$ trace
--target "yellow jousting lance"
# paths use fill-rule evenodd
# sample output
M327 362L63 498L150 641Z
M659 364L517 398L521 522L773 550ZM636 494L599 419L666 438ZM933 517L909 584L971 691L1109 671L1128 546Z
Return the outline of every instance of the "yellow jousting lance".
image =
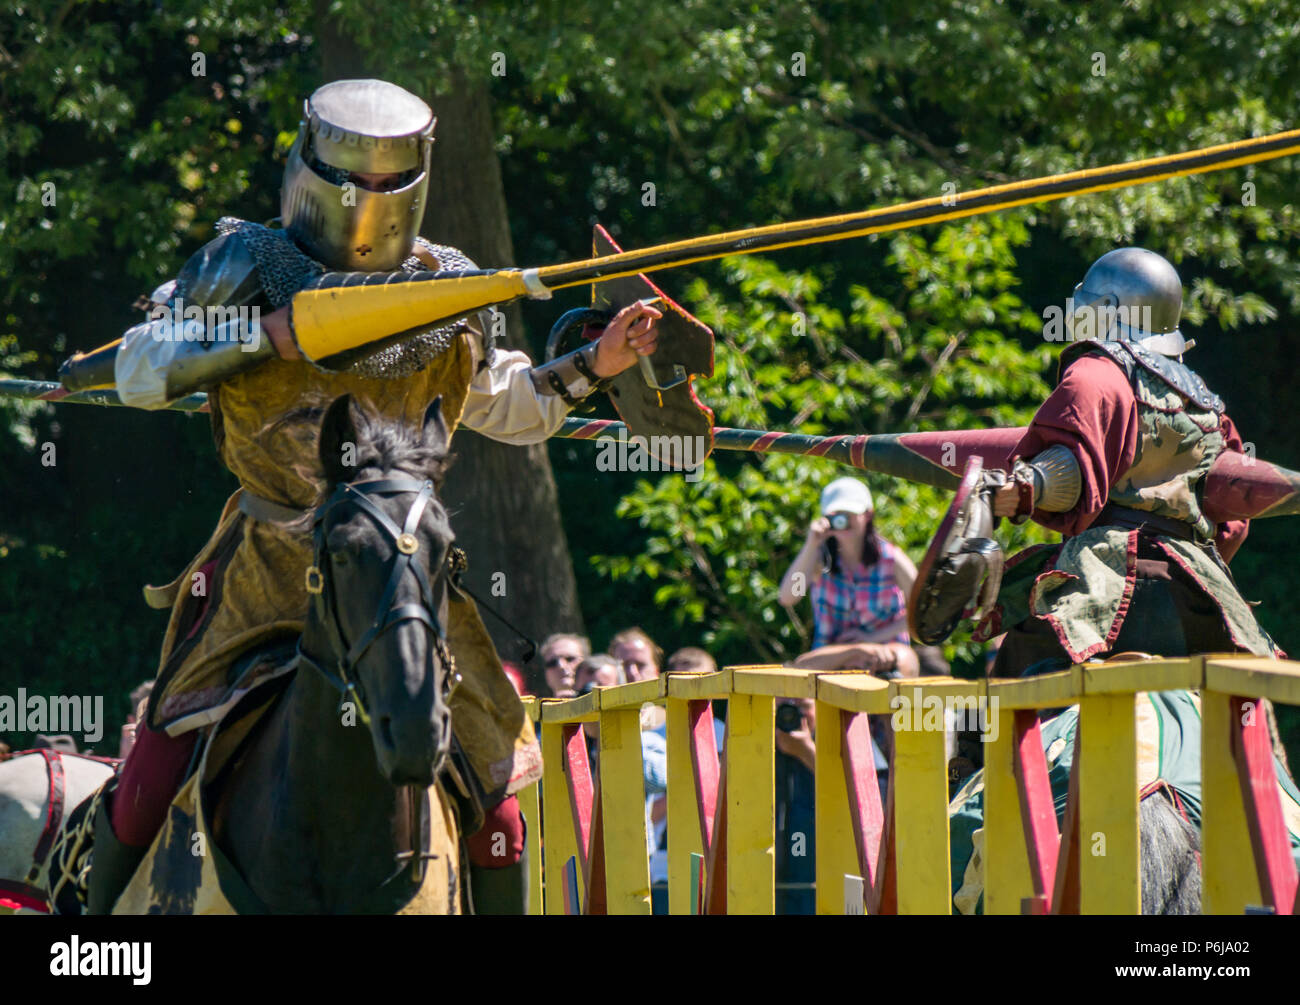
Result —
M1163 156L983 188L871 210L724 232L576 262L538 268L467 272L365 273L325 273L295 295L291 302L291 322L299 349L316 361L402 337L409 332L523 298L546 299L556 290L725 257L853 238L988 213L1007 208L1240 166L1300 153L1300 129L1287 132ZM65 362L60 376L69 391L104 385L117 342ZM262 360L250 354L250 366Z

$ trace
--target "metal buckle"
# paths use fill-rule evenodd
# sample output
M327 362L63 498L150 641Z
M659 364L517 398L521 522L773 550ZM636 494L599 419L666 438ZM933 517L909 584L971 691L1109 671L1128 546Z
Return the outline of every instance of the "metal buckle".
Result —
M323 574L319 568L313 564L307 568L305 578L305 587L308 593L315 595L319 595L323 592L324 584Z

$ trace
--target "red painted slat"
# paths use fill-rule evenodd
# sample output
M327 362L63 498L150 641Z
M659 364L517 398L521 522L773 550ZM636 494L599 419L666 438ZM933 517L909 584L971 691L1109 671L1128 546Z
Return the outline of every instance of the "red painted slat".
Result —
M715 816L719 791L720 770L711 700L706 699L688 701L688 719L690 731L692 766L698 818L701 830L702 846L706 852L712 848Z
M1036 710L1017 710L1014 719L1015 740L1014 753L1014 766L1032 882L1035 896L1048 897L1054 892L1060 840L1046 760Z
M897 890L897 872L896 853L897 837L895 817L895 797L894 774L891 764L885 809L885 824L876 870L880 879L869 896L871 914L885 916L898 915Z
M727 850L726 762L724 757L720 768L713 827L713 839L706 851L707 870L704 914L723 915L727 914Z
M586 894L585 915L606 915L608 911L604 847L602 802L598 796L593 800L591 835L588 856L587 870L585 874Z
M869 890L874 890L878 884L880 852L885 826L885 817L881 802L867 713L857 713L840 709L842 756L851 818L861 874Z
M580 723L565 723L563 729L564 769L580 859L580 864L584 877L588 875L594 791L588 759L585 734Z
M1078 789L1079 737L1076 729L1072 766L1066 811L1061 830L1061 838L1057 858L1056 881L1050 904L1051 913L1061 915L1078 915L1081 907L1080 866L1079 793Z
M1256 699L1234 697L1232 701L1236 716L1236 726L1233 732L1233 754L1238 772L1262 895L1265 903L1280 914L1290 914L1294 909L1297 891L1297 873L1284 820L1273 764L1272 748L1263 712Z

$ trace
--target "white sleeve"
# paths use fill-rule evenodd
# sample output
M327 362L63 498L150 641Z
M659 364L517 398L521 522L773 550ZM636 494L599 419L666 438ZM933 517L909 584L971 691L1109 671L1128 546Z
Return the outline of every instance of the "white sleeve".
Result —
M539 443L551 437L560 426L568 413L568 407L561 396L538 393L530 375L532 364L525 352L496 348L492 367L479 368L480 355L477 339L473 339L473 362L476 372L470 386L460 423L472 430L497 441L525 445ZM570 388L578 395L587 388Z
M156 337L160 330L150 322L146 321L127 330L116 355L114 364L116 388L123 403L133 407L152 410L165 407L167 403L166 384L172 361L179 344L176 340Z

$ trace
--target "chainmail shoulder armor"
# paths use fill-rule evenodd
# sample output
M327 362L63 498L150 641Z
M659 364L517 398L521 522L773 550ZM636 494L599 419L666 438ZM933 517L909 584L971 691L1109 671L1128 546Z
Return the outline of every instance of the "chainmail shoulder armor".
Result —
M254 260L266 298L274 310L284 307L309 280L326 272L326 267L300 251L285 232L232 217L222 217L215 226L221 235L235 235L246 248Z
M246 246L254 261L267 299L274 310L283 307L311 280L329 271L326 266L301 251L285 231L230 217L218 220L217 229L221 235L235 235ZM448 349L456 336L471 329L464 318L449 325L428 329L415 329L378 349L359 355L351 352L336 366L315 365L322 370L333 373L346 372L369 378L396 379L408 377L422 370ZM432 243L418 236L416 242L437 260L442 271L474 271L478 267L458 249ZM413 254L402 263L401 269L406 272L427 271L428 265Z
M1136 368L1140 367L1201 407L1218 415L1224 412L1225 407L1221 398L1212 392L1198 374L1179 361L1144 348L1140 345L1122 340L1088 340L1067 348L1061 355L1059 375L1072 360L1091 351L1100 350L1118 363L1132 382Z

